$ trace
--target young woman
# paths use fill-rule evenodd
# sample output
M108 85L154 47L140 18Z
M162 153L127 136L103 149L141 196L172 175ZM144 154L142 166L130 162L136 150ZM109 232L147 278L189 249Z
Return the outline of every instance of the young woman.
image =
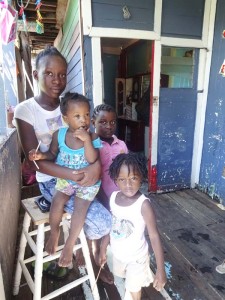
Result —
M63 126L63 122L59 106L60 102L59 97L66 87L67 79L67 61L55 47L48 47L39 53L36 59L36 69L33 73L34 79L37 81L39 89L39 95L22 102L16 107L14 116L17 129L22 148L27 159L28 159L30 149L36 149L40 140L40 151L48 151L54 131ZM55 164L54 162L46 160L41 160L38 164L39 169L36 168L34 163L30 161L30 166L36 170L36 176L41 193L47 201L51 202L55 190L56 178L61 178L74 181L78 183L82 186L90 186L94 184L100 179L101 167L99 160L89 166L79 170L73 170L69 168ZM98 201L94 200L89 207L87 213L83 227L87 238L91 240L99 239L108 232L111 224L111 217L109 213ZM72 213L70 203L73 205L73 196L65 206L65 210ZM78 212L85 209L85 202L81 202L75 207ZM107 275L103 272L100 273L102 280L108 282Z

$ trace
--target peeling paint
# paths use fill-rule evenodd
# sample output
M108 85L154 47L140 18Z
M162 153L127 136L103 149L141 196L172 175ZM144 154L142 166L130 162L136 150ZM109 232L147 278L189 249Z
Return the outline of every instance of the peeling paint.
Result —
M176 299L177 300L183 300L183 299L178 293L174 293L170 287L169 290L168 289L170 295Z
M167 279L172 279L172 275L171 272L172 266L169 262L165 262L165 268Z
M214 135L216 134L212 135L212 136L208 138L212 138L221 142L222 142L222 137L219 133L219 135Z

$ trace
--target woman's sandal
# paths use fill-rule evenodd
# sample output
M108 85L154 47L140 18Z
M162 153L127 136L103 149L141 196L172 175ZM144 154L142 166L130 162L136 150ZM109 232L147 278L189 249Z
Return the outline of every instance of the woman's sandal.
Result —
M50 278L56 280L61 280L66 278L70 271L70 268L60 267L57 262L53 261L52 261L50 262L43 263L43 274L44 274ZM35 260L32 264L33 269L35 266Z

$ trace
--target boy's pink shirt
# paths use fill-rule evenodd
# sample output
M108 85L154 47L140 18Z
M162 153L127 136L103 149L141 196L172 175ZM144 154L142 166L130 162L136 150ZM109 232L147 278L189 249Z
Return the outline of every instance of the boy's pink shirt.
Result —
M103 147L99 149L100 151L100 156L102 168L102 175L101 179L102 183L101 184L104 191L109 199L113 191L117 191L119 189L118 188L112 180L108 174L108 170L110 165L112 161L118 154L123 153L128 153L128 150L126 145L124 141L120 140L114 135L113 136L114 140L112 144L110 145L106 142L102 141L102 143Z

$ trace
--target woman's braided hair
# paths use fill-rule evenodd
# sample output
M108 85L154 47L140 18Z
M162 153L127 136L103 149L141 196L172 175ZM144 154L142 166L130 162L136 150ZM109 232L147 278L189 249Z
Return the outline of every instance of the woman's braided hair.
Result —
M143 154L130 152L128 153L123 153L116 156L111 164L109 168L109 174L111 179L115 182L117 179L119 175L120 171L122 165L126 165L128 167L128 171L130 174L131 168L136 173L141 175L142 181L146 181L148 177L147 162L147 160Z
M39 67L40 61L43 57L50 56L57 56L61 57L65 62L67 66L67 62L64 56L58 51L56 47L48 45L47 45L44 50L39 53L36 58L36 62L35 66L37 70Z

